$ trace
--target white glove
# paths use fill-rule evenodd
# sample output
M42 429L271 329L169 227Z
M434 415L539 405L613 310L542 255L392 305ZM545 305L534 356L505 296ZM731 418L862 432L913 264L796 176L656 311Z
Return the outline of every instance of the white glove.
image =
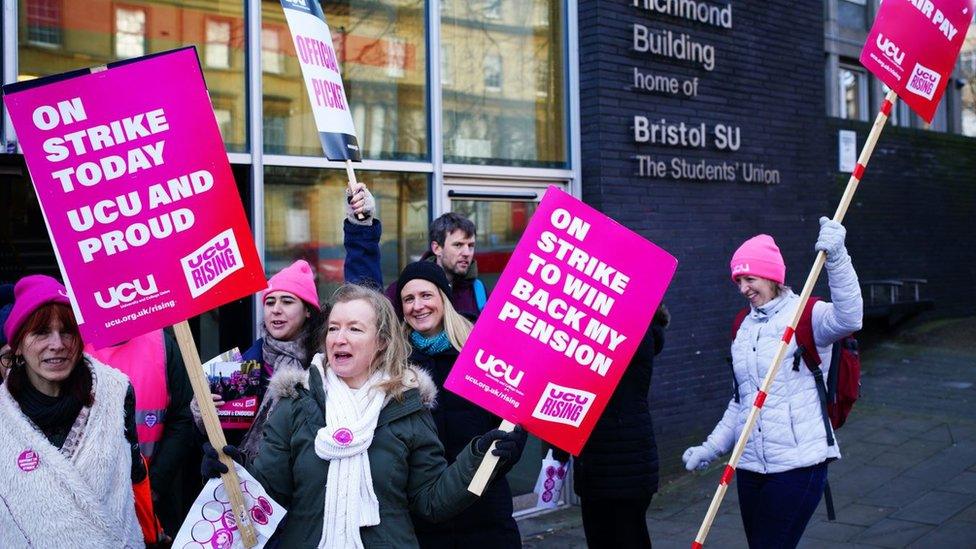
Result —
M355 183L351 189L347 186L346 193L347 198L345 209L346 217L351 223L359 225L372 225L372 216L375 209L375 200L373 196L365 185L361 183ZM357 218L357 214L362 214L366 217L362 219Z
M821 226L818 239L815 245L815 250L819 251L823 251L827 253L828 261L835 262L843 258L846 254L845 244L846 230L843 225L826 217L821 217L819 221Z
M706 445L688 448L681 457L688 471L703 470L709 466L711 461L715 460L719 455L710 449Z

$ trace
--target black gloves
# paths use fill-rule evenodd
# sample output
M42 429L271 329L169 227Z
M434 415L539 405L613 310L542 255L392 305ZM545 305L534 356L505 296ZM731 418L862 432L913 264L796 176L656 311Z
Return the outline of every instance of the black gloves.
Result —
M203 444L203 450L204 454L201 463L201 475L207 479L216 478L228 472L228 467L219 461L219 457L217 452L209 442ZM242 458L242 453L237 447L230 445L226 445L223 449L224 454L239 462Z
M500 458L500 460L506 464L513 464L519 461L527 440L527 432L518 425L512 432L506 432L498 429L490 431L476 440L475 447L478 452L483 454L487 452L493 441L498 441L492 453L492 454Z

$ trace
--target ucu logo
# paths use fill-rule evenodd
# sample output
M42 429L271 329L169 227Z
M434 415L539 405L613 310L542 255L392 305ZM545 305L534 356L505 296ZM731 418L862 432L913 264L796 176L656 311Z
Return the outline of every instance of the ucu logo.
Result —
M304 8L308 9L308 5L306 0L287 0L289 4L295 5Z
M231 243L229 238L225 238L215 243L194 257L189 258L187 262L190 268L195 269L201 266L203 262L212 258L221 252L231 247Z
M135 279L130 282L125 282L107 290L108 298L104 297L101 291L95 292L94 297L99 306L106 309L116 307L123 303L130 303L140 296L145 297L151 296L159 293L155 280L153 275L149 275L144 282L138 278Z
M513 387L518 387L524 374L524 372L507 363L493 355L489 355L484 359L485 352L479 348L475 358L475 363L479 368L495 378L504 380L504 382Z
M576 394L565 391L554 389L550 389L549 394L549 398L558 401L574 402L578 404L583 405L589 402L590 398L587 397L580 394Z
M876 40L877 45L884 55L900 66L904 60L905 54L894 42L889 39L884 37L882 33L879 33Z
M750 265L747 263L740 263L732 267L732 274L733 276L739 273L745 273L750 271Z

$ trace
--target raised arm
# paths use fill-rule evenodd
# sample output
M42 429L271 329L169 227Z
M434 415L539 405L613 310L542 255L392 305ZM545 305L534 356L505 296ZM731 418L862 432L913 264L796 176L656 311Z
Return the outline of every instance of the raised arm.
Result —
M863 322L863 302L858 278L845 245L846 231L841 224L824 217L820 219L821 227L820 234L814 249L826 251L827 255L825 266L827 272L831 303L818 302L813 309L812 321L815 343L819 346L829 345L844 336L860 329Z
M378 289L382 289L382 275L379 244L382 228L380 220L375 217L375 200L364 184L358 183L354 185L352 194L348 195L345 208L346 218L343 225L345 254L344 267L344 280L349 283L365 285ZM365 219L358 220L356 214L365 214Z

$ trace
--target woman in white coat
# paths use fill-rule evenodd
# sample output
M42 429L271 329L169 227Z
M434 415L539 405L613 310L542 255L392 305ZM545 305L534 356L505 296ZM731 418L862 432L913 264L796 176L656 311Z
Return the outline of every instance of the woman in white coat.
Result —
M73 547L145 547L136 512L132 485L144 482L147 473L139 451L135 423L134 393L127 376L82 354L82 341L64 286L49 276L35 275L22 278L15 287L16 302L3 328L13 353L11 369L0 389L0 547L68 548Z
M791 368L796 342L795 337L774 380L736 471L740 508L746 537L751 548L795 547L821 499L827 479L827 463L840 457L838 444L829 444L815 378L807 367ZM688 471L702 468L732 449L743 429L752 405L799 302L799 297L785 284L785 264L778 248L770 235L759 235L746 241L735 253L730 264L732 278L742 295L749 301L750 309L737 332L731 348L733 367L740 399L731 399L722 418L702 445L689 448L682 457ZM862 327L863 306L858 279L844 244L846 232L841 224L823 217L815 249L825 251L831 302L818 301L812 309L812 330L825 377L830 367L832 343Z

